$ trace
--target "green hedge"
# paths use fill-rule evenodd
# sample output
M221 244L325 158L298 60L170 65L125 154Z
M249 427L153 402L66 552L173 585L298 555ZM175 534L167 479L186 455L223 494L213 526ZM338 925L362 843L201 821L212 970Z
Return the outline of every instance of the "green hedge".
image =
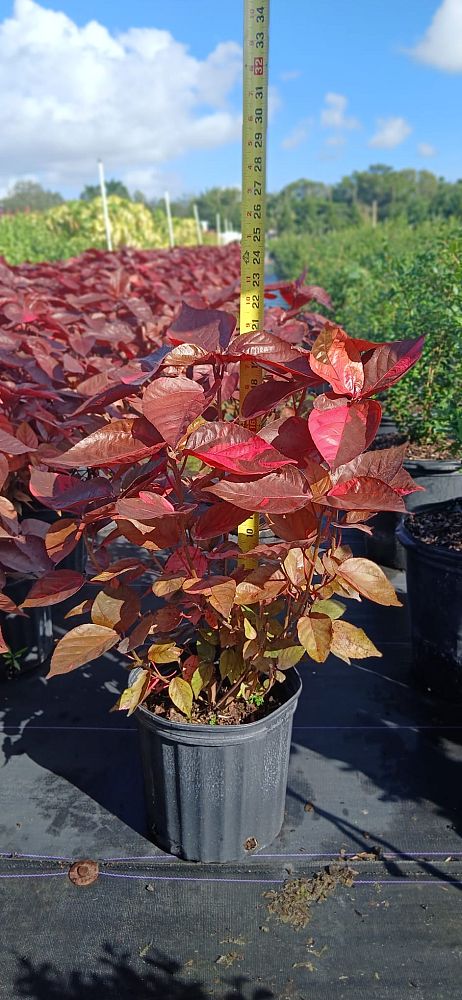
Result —
M429 442L444 438L455 439L462 447L462 229L454 223L425 223L415 228L401 223L381 224L374 229L365 226L331 234L319 238L287 237L276 240L270 245L277 272L282 277L295 278L307 266L309 282L322 284L331 294L334 304L334 319L351 334L376 340L399 339L425 334L427 339L422 361L389 394L386 407L395 417L400 427L415 440Z

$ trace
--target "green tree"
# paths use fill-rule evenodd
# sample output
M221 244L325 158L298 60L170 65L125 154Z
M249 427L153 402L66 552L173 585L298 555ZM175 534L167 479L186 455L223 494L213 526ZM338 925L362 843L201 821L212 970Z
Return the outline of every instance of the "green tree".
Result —
M106 190L107 196L114 195L123 198L127 200L131 200L130 194L126 186L120 180L112 179L106 182ZM101 193L99 185L86 185L80 195L80 200L87 201L87 202L99 197Z
M38 182L27 180L20 180L14 184L5 197L1 200L0 205L4 212L15 212L27 210L34 211L44 211L63 202L63 198L59 193L46 190Z

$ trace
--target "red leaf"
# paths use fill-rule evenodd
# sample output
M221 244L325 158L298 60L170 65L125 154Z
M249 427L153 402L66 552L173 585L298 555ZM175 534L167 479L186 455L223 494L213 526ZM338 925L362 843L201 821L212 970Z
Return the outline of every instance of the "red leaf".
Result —
M287 467L256 480L250 480L224 479L216 485L207 488L208 491L244 510L266 513L285 513L303 507L311 496L307 481L295 467Z
M223 534L226 534L234 528L239 525L243 518L241 509L234 505L223 501L215 503L203 512L194 525L194 536L199 539L214 538Z
M45 545L47 553L50 559L56 564L58 563L75 549L79 536L79 526L74 520L61 518L50 526L45 537Z
M281 538L290 542L302 540L310 538L317 531L318 525L318 518L311 504L307 503L303 508L290 513L280 514L272 514L268 519L276 534Z
M285 457L260 437L235 423L222 421L218 422L209 422L201 427L190 436L185 447L185 452L199 458L211 467L238 474L253 475L268 472L291 463L292 459Z
M426 338L422 336L416 339L408 339L388 344L381 344L372 351L363 359L364 369L364 383L362 394L373 395L388 388L401 378L420 358Z
M161 377L157 379L148 386L143 395L142 406L144 415L157 429L167 443L175 446L192 421L204 411L207 405L207 400L203 389L198 383L184 376L178 376L174 378Z
M246 397L242 409L242 416L249 419L266 413L274 409L276 405L286 398L300 391L305 386L293 380L282 380L270 379L251 389Z
M309 416L309 428L315 445L332 469L352 460L367 448L374 438L380 423L382 412L380 404L374 400L350 401L341 398L331 399L324 395L318 397Z
M10 455L21 455L36 450L36 448L31 447L30 444L26 444L4 430L0 428L0 451Z
M168 500L157 494L146 492L137 498L129 498L119 500L116 505L117 512L123 517L132 518L141 522L145 520L150 520L167 515L175 514L175 508Z
M63 601L72 596L82 587L85 582L85 577L81 574L74 571L62 569L63 570L55 570L43 577L34 584L28 594L27 599L23 602L22 607L34 607L54 605Z
M138 461L151 455L160 450L165 445L158 433L146 419L138 417L128 417L119 420L115 420L94 432L79 442L65 453L48 460L46 464L61 467L74 468L108 467Z
M360 393L364 382L364 371L359 350L354 341L339 327L329 323L323 329L314 342L310 356L310 365L314 372L330 383L334 391L340 395L356 396Z
M55 510L62 510L83 509L91 501L97 499L108 499L113 495L110 481L100 478L83 481L77 477L66 474L45 472L32 467L30 479L30 492L46 506Z
M319 459L319 453L312 439L307 420L296 416L292 416L268 423L259 432L259 436L272 445L280 452L298 462L303 463L308 458Z
M257 363L264 362L270 362L274 367L284 369L287 363L298 361L301 356L301 352L272 334L261 331L255 331L235 338L230 345L227 354L231 360L238 360L243 357L248 357Z
M406 443L404 445L387 449L379 449L364 453L346 465L339 467L335 474L335 487L340 483L345 483L359 477L367 477L384 482L400 495L405 495L423 489L416 484L402 466L406 451Z
M129 396L133 393L133 389L129 386L121 384L112 385L88 399L72 412L71 416L75 417L81 414L90 413L104 413L108 405L125 398Z
M47 676L49 678L58 674L65 674L101 656L121 640L119 634L111 628L93 624L82 624L68 632L58 643L53 654L49 672Z
M224 311L208 309L195 309L183 302L179 316L168 330L168 337L175 344L186 343L196 345L209 352L225 350L228 346L236 325L236 320L232 315Z
M168 559L164 568L166 573L170 573L187 571L188 577L191 573L191 564L199 577L202 577L207 571L207 559L198 546L189 546L173 553Z
M401 496L392 487L381 481L370 477L355 477L334 487L320 502L324 502L330 506L338 509L349 510L353 509L379 511L405 511L405 505Z

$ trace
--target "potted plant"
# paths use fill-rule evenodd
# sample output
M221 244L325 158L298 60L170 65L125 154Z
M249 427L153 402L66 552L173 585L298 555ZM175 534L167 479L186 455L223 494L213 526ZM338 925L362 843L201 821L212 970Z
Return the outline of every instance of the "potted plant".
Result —
M188 859L210 861L237 859L273 840L282 825L292 718L301 685L294 668L305 654L320 663L331 653L344 660L381 655L363 631L344 620L345 600L367 598L386 606L400 604L383 571L367 559L356 558L342 535L351 528L368 531L367 521L376 510L405 511L403 497L415 488L402 466L401 449L367 452L380 423L381 407L373 396L395 382L420 357L421 341L378 345L351 339L343 330L328 322L308 352L264 331L237 336L234 317L224 311L184 308L168 332L171 347L148 372L140 360L138 384L130 383L135 416L114 419L109 414L105 425L47 463L55 472L36 471L53 495L81 489L90 492L78 519L65 518L61 538L83 526L94 570L89 582L97 591L69 614L88 614L90 620L71 629L55 646L49 677L73 670L111 649L118 649L136 671L114 707L136 713L141 732L149 829L153 839L165 849ZM242 416L266 418L257 434L235 419L223 420L223 409L236 390L235 367L244 358L263 368L267 380L248 394ZM226 536L255 511L277 539L243 554ZM309 415L300 416L307 391L325 381L331 390L316 396ZM39 583L44 601L48 591L59 600L59 582L53 573ZM291 397L292 415L272 418L274 407ZM122 538L132 543L131 555L120 560L115 543Z
M395 421L398 432L407 443L405 467L425 492L419 492L408 498L406 506L412 511L433 502L441 502L462 496L462 412L460 400L460 387L462 376L462 345L459 294L462 277L462 243L459 237L435 238L434 244L424 248L407 264L397 263L395 275L390 275L390 284L395 286L390 301L389 319L396 337L426 334L422 364L388 394L387 408ZM374 535L367 542L367 554L377 561L400 568L405 568L405 552L395 533L401 517L379 515L373 522ZM383 446L389 446L397 439L383 438Z
M405 518L398 529L398 536L407 553L407 587L411 626L413 672L416 681L426 690L446 700L462 701L462 498L427 505Z

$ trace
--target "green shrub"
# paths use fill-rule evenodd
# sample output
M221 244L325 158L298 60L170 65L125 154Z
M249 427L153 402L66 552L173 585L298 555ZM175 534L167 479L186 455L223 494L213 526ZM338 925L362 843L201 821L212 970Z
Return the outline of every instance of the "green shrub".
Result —
M323 286L330 292L334 305L334 319L350 333L375 340L393 340L425 334L427 339L423 358L410 375L388 394L387 408L395 417L400 428L417 441L430 442L443 438L455 438L462 447L462 412L460 399L462 379L462 231L454 222L425 223L415 227L396 221L372 227L357 227L316 238L290 236L276 240L270 245L277 272L281 277L294 278L307 266L309 281Z

